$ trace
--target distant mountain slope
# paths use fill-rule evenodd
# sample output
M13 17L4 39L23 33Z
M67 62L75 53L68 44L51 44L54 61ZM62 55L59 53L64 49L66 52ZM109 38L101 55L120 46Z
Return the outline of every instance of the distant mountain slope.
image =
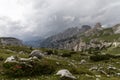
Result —
M80 33L81 34L90 29L91 29L91 27L87 25L82 26L81 28L73 27L75 28L70 28L61 33L57 34L53 36L49 37L43 41L40 45L42 47L56 48L61 46L62 43L63 45L65 41L66 44L66 41L69 42L74 39L76 39L77 35L78 37Z
M41 41L43 40L32 40L30 41L24 41L24 43L26 46L35 47L35 48L40 47Z
M5 46L6 45L21 46L23 45L22 41L16 38L10 37L0 37L0 44Z
M101 44L105 45L103 44L105 41L109 42L120 41L120 36L118 28L119 28L119 24L114 26L110 28L103 28L101 24L99 23L98 23L94 26L96 27L91 28L90 26L86 25L82 26L80 29L76 27L74 28L70 28L61 33L57 34L53 36L49 37L43 41L41 42L40 47L55 48L62 49L66 49L73 50L71 49L77 50L76 47L76 46L78 47L79 45L79 48L83 47L87 46L85 47L89 46L86 44L89 43L90 45L91 41L95 41L97 40L98 42L102 42Z

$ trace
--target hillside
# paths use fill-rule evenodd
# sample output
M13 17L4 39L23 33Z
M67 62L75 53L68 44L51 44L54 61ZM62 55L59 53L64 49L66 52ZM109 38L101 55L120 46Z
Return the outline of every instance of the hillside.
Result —
M107 42L111 43L117 41L115 42L119 42L120 40L120 34L118 33L119 31L118 27L119 27L118 25L112 26L114 27L107 28L103 28L101 24L99 23L98 23L94 26L96 27L91 28L90 26L86 25L82 26L82 28L78 29L80 28L73 28L66 30L63 32L56 35L50 37L46 39L41 42L40 47L53 48L60 49L76 50L75 48L77 47L75 46L79 46L79 48L82 46L87 46L87 43L89 43L90 45L91 41L95 41L97 40L99 42ZM117 30L117 34L116 32ZM81 45L78 45L79 44Z
M42 42L41 46L43 47L39 48L34 48L25 46L7 45L0 45L0 79L7 80L12 80L16 79L21 80L119 80L120 74L120 34L115 32L119 28L115 26L108 28L102 28L100 23L98 23L92 28L87 25L82 26L80 29L76 27L68 29L63 32L48 38Z
M58 34L54 35L50 37L49 37L41 42L40 47L44 47L53 48L57 48L61 46L62 48L63 46L61 45L67 42L65 41L70 42L73 40L76 40L76 37L80 35L78 34L81 34L90 29L91 29L91 27L87 25L83 25L81 28L73 27L75 28L70 28Z
M22 41L16 38L12 37L0 37L0 44L3 45L7 45L18 46L22 46L23 45Z
M20 80L47 80L75 80L65 77L61 77L56 75L57 71L62 69L66 69L70 71L76 78L76 80L98 80L96 79L105 80L119 80L120 67L119 63L120 59L120 56L118 55L120 52L120 47L114 48L110 48L107 50L103 49L99 52L99 51L98 50L92 50L93 53L86 53L89 51L80 52L76 51L64 50L53 49L41 48L37 48L37 50L40 50L42 54L46 55L39 59L37 58L30 60L29 56L31 52L31 51L35 50L35 48L33 49L26 47L7 46L3 48L4 47L0 46L0 79L9 80L19 79ZM13 62L9 62L5 63L6 59L11 56L16 56L16 59L13 59Z

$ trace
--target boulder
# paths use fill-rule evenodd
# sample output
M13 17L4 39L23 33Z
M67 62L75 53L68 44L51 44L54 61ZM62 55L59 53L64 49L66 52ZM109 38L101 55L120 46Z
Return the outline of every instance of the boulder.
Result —
M36 57L40 59L40 58L44 57L44 56L43 52L42 54L40 50L33 50L30 54L29 56L32 57Z
M108 66L108 68L106 69L111 70L116 70L117 68L112 66Z
M64 69L60 70L56 73L56 75L60 75L61 78L65 78L66 80L66 78L70 80L75 80L76 78L76 77L72 75L69 71L70 70Z
M7 58L4 63L11 62L17 62L18 58L17 56L11 56Z
M86 60L82 59L80 63L81 64L87 63L86 62Z
M116 73L117 76L120 76L120 73Z
M32 61L32 58L19 58L19 61L24 61L22 62L28 61Z
M98 70L98 66L93 66L95 67L91 67L89 70L89 71Z
M95 75L96 78L101 78L101 75Z

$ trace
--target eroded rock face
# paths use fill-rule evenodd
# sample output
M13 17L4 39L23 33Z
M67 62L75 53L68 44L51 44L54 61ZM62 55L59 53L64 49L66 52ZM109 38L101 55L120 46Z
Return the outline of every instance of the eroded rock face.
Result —
M90 29L92 28L88 25L84 25L80 28L75 27L73 28L69 28L66 30L60 33L53 36L49 37L46 39L41 43L41 47L55 48L62 49L72 49L73 47L74 46L71 46L75 44L77 40L76 41L77 35L78 37L80 33L81 34L85 32Z
M116 34L120 33L120 24L118 24L114 26L113 29L114 33Z
M97 22L99 23L96 23L94 28L97 29L102 30L102 26L101 23Z
M101 50L104 48L108 48L112 46L112 42L108 42L101 40L96 40L95 39L91 40L92 41L85 43L87 42L81 41L80 41L77 43L76 44L74 48L73 46L74 51L82 51L89 50L91 48L97 48Z
M33 50L30 54L29 56L31 57L35 57L40 58L44 57L44 54L39 50Z
M0 37L0 44L6 46L7 45L18 46L22 46L23 45L22 41L16 38L10 37Z
M64 69L60 70L56 73L56 75L60 75L61 78L67 78L71 80L75 80L76 78L76 77L72 75L69 71L70 70Z

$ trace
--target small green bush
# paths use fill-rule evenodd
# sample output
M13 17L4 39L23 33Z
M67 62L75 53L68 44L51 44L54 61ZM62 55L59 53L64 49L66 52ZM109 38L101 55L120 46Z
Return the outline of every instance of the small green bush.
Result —
M95 61L109 60L110 58L110 56L106 54L107 55L103 55L100 54L96 55L90 56L90 60Z
M64 57L71 57L71 54L69 53L62 53L61 56Z
M55 72L56 66L55 68L55 63L51 63L53 62L50 60L41 60L40 62L36 61L35 61L33 65L34 65L33 70L34 70L33 73L36 74L36 73L41 75L45 74L43 75L53 74L51 73Z
M50 49L46 51L48 55L54 54L53 50L50 50Z
M3 64L5 74L11 77L19 77L30 76L41 75L45 74L43 75L53 74L51 73L55 72L55 68L54 64L53 64L49 61L48 60L44 60L38 61L39 60L35 60L33 61L29 61L24 63L22 62L17 63L13 62L15 63L11 62L8 62Z
M9 76L13 77L26 76L31 75L31 72L30 72L32 69L30 66L22 63L23 64L17 63L13 62L15 63L11 62L8 62L3 64L5 74Z
M3 61L4 59L1 55L0 57L0 61Z

